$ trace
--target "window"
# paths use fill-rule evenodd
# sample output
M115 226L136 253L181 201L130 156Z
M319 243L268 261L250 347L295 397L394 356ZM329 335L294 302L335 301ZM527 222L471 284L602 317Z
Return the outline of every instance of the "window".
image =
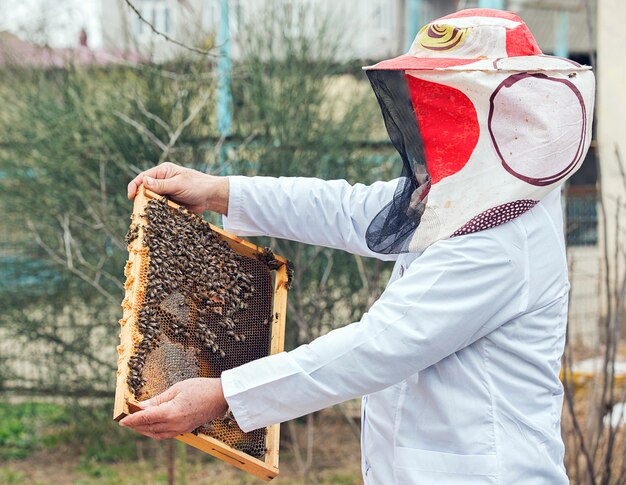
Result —
M163 32L169 33L169 9L166 5L163 10L163 16L162 14L163 24Z
M139 36L141 36L143 34L144 30L144 23L139 17L135 16L135 33Z
M387 2L381 0L377 0L374 4L372 20L373 20L373 28L383 31L388 31L390 28L390 20L391 18L390 13L391 5Z
M597 176L595 146L592 145L580 169L572 176L564 190L565 202L566 239L568 246L592 246L598 244L598 224L597 201L598 195L596 186Z
M143 0L135 5L143 17L149 22L158 30L167 34L171 32L172 28L171 21L170 10L165 0ZM150 36L152 32L144 22L135 16L135 33L138 37L142 38ZM129 13L134 16L134 12Z

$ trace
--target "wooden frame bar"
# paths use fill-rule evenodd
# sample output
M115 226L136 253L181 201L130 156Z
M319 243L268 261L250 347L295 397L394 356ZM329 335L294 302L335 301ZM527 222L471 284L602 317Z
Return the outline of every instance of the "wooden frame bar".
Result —
M125 297L122 303L123 314L120 323L120 343L117 348L118 354L118 365L113 418L117 421L139 409L133 394L127 384L129 370L128 363L136 344L142 338L137 329L139 310L145 291L139 278L141 271L147 269L149 262L148 250L143 245L143 228L146 224L145 208L149 201L163 197L141 186L135 198L131 220L138 228L137 237L128 245L129 257L124 272L126 278ZM177 439L214 456L262 479L268 481L277 476L279 472L279 454L280 424L267 427L265 460L260 460L232 447L212 437L202 434L195 435L190 433L178 436ZM282 352L284 348L284 334L288 287L287 259L274 255L278 266L274 278L273 313L271 328L269 355ZM263 253L263 249L210 224L212 230L238 253L251 258ZM168 200L169 205L175 209L180 206Z

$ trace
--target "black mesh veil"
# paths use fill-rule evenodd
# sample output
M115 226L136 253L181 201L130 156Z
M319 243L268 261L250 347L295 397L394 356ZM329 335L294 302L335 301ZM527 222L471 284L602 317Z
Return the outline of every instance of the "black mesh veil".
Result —
M423 144L404 72L388 70L368 70L366 72L380 105L386 128L392 143L401 156L403 163L402 176L392 199L376 216L369 225L366 234L367 245L374 252L385 254L394 254L408 252L411 239L420 221L426 205L426 200L431 183L424 154Z

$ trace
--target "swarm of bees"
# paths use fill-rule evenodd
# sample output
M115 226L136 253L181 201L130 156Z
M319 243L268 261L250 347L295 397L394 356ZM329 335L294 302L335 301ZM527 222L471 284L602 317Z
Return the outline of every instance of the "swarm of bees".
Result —
M256 260L239 255L201 219L182 208L171 208L166 200L151 199L145 207L144 225L132 224L126 238L128 244L138 238L140 226L148 262L142 301L137 314L137 330L141 335L128 362L129 370L126 384L138 400L149 398L180 380L196 376L217 377L224 370L254 358L266 355L269 344L269 322L272 318L272 288L269 270L277 268L277 262L269 247ZM264 429L246 434L240 431L231 414L200 427L196 431L213 436L253 456L261 457L265 454ZM174 355L182 368L178 371L162 361ZM157 376L155 369L164 369L168 376ZM248 349L249 358L241 357L244 353L242 345ZM255 286L262 287L261 293Z
M247 308L247 303L255 289L252 283L252 276L243 271L240 265L240 256L233 251L228 244L217 237L203 221L182 208L172 209L165 200L150 200L145 210L147 222L143 232L143 244L148 249L149 263L144 301L138 315L138 330L143 334L129 362L130 370L128 385L138 397L145 382L141 375L147 353L157 346L162 332L179 342L197 344L225 358L225 351L218 346L216 333L209 323L210 314L219 319L219 326L224 329L226 335L237 342L245 342L245 334L237 332L236 312ZM131 227L127 241L137 237L138 227Z

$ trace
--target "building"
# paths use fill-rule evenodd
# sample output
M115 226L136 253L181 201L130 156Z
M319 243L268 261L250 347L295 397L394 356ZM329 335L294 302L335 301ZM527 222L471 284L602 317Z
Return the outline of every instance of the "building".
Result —
M278 2L267 0L230 0L226 2L218 0L135 0L134 4L143 17L158 30L175 39L197 46L212 46L220 25L221 4L227 3L229 7L229 27L233 44L232 56L235 60L241 55L240 34L244 29L258 21L268 9L280 4L287 18L291 17L292 28L309 29L313 32L317 24L328 21L329 25L342 34L339 38L342 47L340 55L343 59L376 59L397 55L404 51L407 43L406 0L366 0L337 2L330 0L298 0ZM157 36L127 5L125 0L104 1L103 2L102 32L104 46L109 47L133 49L158 61L165 60L183 53L184 49L169 43L165 38ZM458 2L454 0L428 0L423 2L419 15L429 19L454 11ZM412 39L414 29L410 29Z
M220 24L221 4L228 4L230 37L233 41L233 59L241 55L241 29L259 22L265 10L279 5L297 28L313 28L322 18L343 35L339 37L342 43L341 56L350 59L378 59L398 55L406 51L419 26L431 20L462 8L473 8L489 3L501 3L503 7L518 12L530 27L545 53L589 54L590 49L595 49L595 37L589 35L587 12L581 0L556 0L548 2L541 0L396 0L349 0L340 2L329 0L132 0L132 4L155 29L172 38L194 46L212 47ZM168 59L185 52L182 48L155 34L147 23L141 20L128 6L125 0L102 0L102 38L104 47L133 51L160 61ZM595 26L595 8L591 8L591 22Z
M2 31L0 35L0 68L5 65L42 68L47 69L64 67L70 64L77 65L95 65L102 66L114 64L135 63L145 61L140 55L120 50L106 49L92 49L88 46L86 33L82 31L75 47L54 48L37 44L23 40L10 32Z
M602 248L606 248L606 255L608 263L606 279L607 283L602 290L615 300L622 300L613 303L612 313L618 324L621 320L621 336L626 330L624 326L625 309L626 247L626 161L626 95L624 91L624 81L626 77L626 55L623 48L626 44L626 32L623 27L625 17L623 3L618 0L602 0L598 5L598 32L598 70L597 89L598 95L596 104L598 152L601 167L602 195L605 216L605 225L601 227L599 240Z

